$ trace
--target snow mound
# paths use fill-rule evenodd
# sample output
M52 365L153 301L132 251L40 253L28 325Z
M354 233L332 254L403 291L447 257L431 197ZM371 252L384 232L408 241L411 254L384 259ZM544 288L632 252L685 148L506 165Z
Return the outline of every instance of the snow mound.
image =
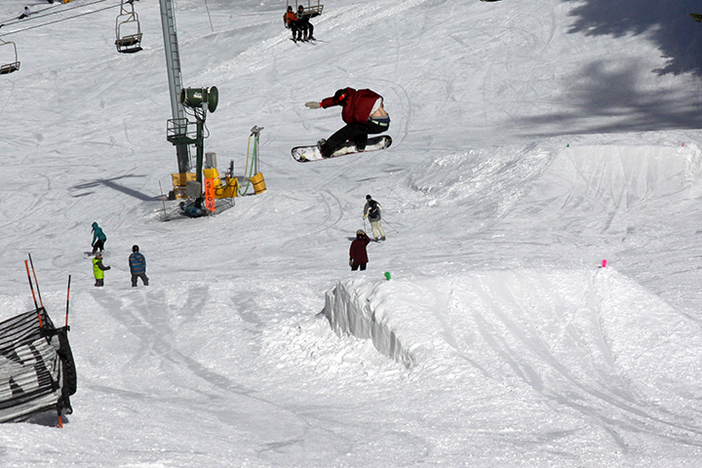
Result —
M698 184L702 179L702 159L699 148L693 144L675 147L668 145L592 145L568 147L559 151L524 201L534 211L546 211L558 214L565 211L569 213L604 214L603 218L608 220L608 213L625 212L630 216L643 208L650 209L670 204L673 198L687 199L685 191Z
M702 351L702 338L687 318L658 297L613 269L590 270L534 270L476 271L457 276L431 278L421 277L387 281L371 281L364 278L343 280L327 293L324 313L336 333L370 339L381 353L408 367L419 366L441 372L477 371L490 379L508 384L527 385L540 393L583 392L609 401L622 400L628 405L642 401L685 402L695 392L695 378L702 370L702 364L698 357ZM680 341L689 345L681 348Z
M402 195L416 205L423 204L430 207L459 206L470 216L504 217L521 201L531 209L541 212L557 213L573 210L595 212L647 207L645 203L661 201L668 203L670 199L702 180L702 151L694 144L675 146L638 141L619 144L570 146L562 148L534 145L484 149L434 156L429 160L412 168L407 181L409 193Z

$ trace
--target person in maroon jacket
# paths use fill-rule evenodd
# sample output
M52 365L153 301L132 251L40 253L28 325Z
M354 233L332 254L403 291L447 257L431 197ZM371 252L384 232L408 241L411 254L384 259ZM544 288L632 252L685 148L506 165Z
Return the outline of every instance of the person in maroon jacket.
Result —
M349 253L350 259L349 264L353 272L359 269L364 271L368 262L368 257L366 247L370 241L369 238L363 230L358 230L356 234L356 239L352 241Z
M347 88L337 90L333 97L328 97L319 102L308 102L304 105L310 108L326 108L338 105L342 107L342 119L347 124L326 140L321 140L318 144L323 157L328 158L335 151L345 145L347 141L354 143L358 151L364 151L367 143L368 135L382 133L389 129L390 121L389 115L384 109L382 96L369 89L356 90L347 86Z

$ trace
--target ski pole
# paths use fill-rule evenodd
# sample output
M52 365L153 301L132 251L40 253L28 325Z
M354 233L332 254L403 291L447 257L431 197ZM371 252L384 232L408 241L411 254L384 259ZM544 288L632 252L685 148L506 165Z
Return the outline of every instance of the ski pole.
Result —
M27 260L25 260L25 264L27 272L28 279L32 293L33 299L35 304L35 308L37 311L40 327L43 327L42 319L41 317L41 313L38 306L35 293L34 290L29 269L29 265Z
M68 278L67 295L66 307L65 322L65 326L68 327L69 306L70 298L70 292L71 276L70 274Z
M397 233L399 233L400 232L396 229L395 229L391 223L387 222L387 220L383 220L383 222L387 225L394 231Z
M168 221L168 217L167 215L165 202L165 198L160 180L159 182L159 186L161 194L163 206L164 217L164 221ZM69 277L70 279L70 274Z
M40 291L37 278L32 259L31 254L28 254L28 256L32 271L34 278L34 283L36 284L37 292L40 304L42 308L44 307L42 298L41 297Z

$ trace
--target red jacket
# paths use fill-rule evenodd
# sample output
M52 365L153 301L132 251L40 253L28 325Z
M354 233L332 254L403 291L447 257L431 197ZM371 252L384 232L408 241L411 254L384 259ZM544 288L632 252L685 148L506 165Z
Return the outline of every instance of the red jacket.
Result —
M351 244L349 254L354 266L357 265L368 263L368 257L366 247L370 240L367 236L363 236L360 238L356 238Z
M348 95L348 99L347 103L342 110L342 118L344 122L348 124L357 123L367 123L371 114L374 105L377 100L383 97L378 94L368 89L356 90L352 88L345 88ZM340 104L334 102L333 97L328 97L321 101L321 107L326 108Z

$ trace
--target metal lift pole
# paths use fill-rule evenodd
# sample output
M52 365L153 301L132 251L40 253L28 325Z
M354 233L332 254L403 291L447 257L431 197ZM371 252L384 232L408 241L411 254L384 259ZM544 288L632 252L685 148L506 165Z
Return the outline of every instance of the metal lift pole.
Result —
M182 89L182 82L179 52L173 6L171 0L160 0L161 19L163 32L165 52L168 76L172 115L172 119L185 119L185 114L182 106L179 101L179 97ZM176 145L178 168L178 173L184 173L188 172L189 166L189 154L187 145Z

